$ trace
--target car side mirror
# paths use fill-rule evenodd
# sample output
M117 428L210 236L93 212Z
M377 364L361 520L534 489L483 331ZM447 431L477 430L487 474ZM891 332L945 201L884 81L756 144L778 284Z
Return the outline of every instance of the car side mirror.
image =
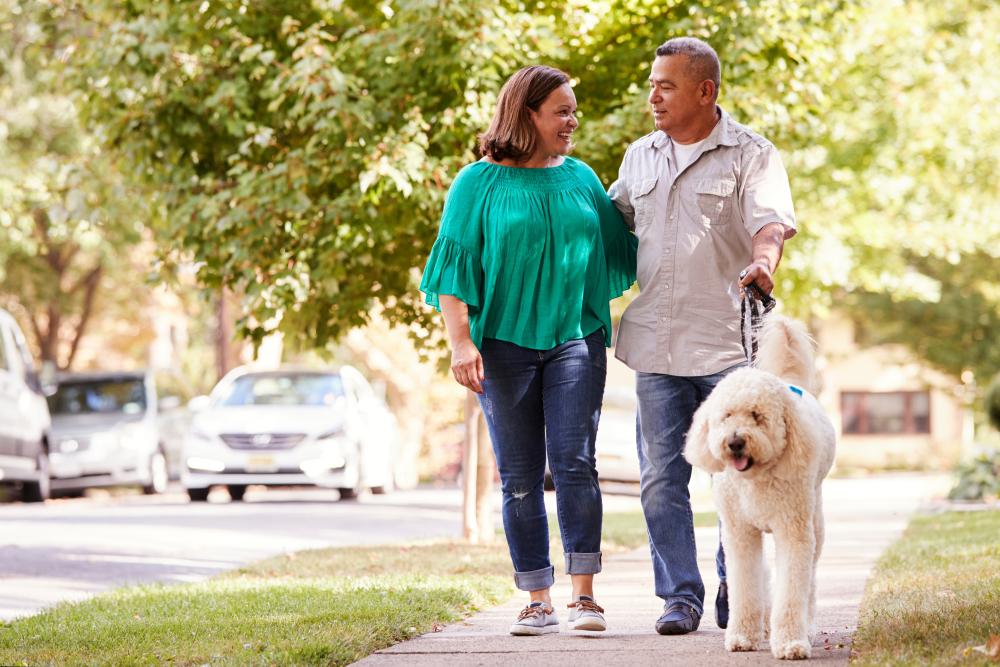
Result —
M54 395L58 387L57 374L55 363L49 360L42 362L40 373L32 370L27 371L25 378L26 384L34 391L46 397Z
M209 396L203 395L192 398L187 404L187 408L192 412L199 412L204 410L209 406L210 400Z

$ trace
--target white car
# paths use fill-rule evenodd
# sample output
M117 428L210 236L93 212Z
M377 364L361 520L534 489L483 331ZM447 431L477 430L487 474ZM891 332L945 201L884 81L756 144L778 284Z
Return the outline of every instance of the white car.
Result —
M640 475L636 436L636 418L637 400L634 391L609 387L605 393L596 443L596 463L599 479L620 482L640 482Z
M125 485L139 485L145 494L164 493L168 480L166 457L160 435L157 394L152 373L140 371L116 372L66 374L60 377L57 391L48 399L52 422L50 465L53 494L80 495L86 488Z
M193 398L190 405L195 414L184 441L181 480L192 501L206 501L212 485L226 485L233 500L241 500L248 485L289 486L309 485L338 489L342 499L353 498L366 487L374 493L385 493L394 487L393 462L398 440L396 420L357 369L346 366L334 371L294 370L261 371L242 366L226 375L207 397Z
M49 497L49 440L50 418L43 389L50 381L41 378L36 372L24 335L11 315L0 308L0 485L11 486L20 499L26 502L42 502ZM45 374L51 375L55 372L50 365Z

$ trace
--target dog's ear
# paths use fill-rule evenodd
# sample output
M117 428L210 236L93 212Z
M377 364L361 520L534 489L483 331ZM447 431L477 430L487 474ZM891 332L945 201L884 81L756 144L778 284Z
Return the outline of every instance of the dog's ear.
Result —
M691 427L686 436L686 443L684 451L684 456L689 463L708 472L722 472L724 468L722 462L712 456L709 446L709 424L708 417L709 411L708 400L697 409L694 415Z
M783 405L782 409L785 429L786 450L796 461L803 461L805 454L802 450L808 446L806 441L803 437L803 427L797 401L803 400L790 391L785 393L782 400Z

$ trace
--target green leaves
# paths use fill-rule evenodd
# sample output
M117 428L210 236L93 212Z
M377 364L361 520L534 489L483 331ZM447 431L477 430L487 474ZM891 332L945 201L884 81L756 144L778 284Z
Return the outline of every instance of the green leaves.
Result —
M88 3L83 28L90 33L73 43L72 67L63 76L86 95L86 119L126 168L159 196L167 216L156 234L167 265L192 261L204 286L227 285L244 296L245 333L257 338L276 328L303 346L323 346L382 307L388 320L424 330L436 321L422 305L415 283L433 241L445 192L460 167L473 159L476 136L487 127L501 83L523 64L543 62L564 68L575 78L582 119L578 152L610 184L627 144L650 130L645 83L655 48L670 37L689 33L711 41L723 60L722 106L779 146L789 170L802 231L788 246L777 289L789 310L800 315L823 314L836 304L853 307L883 339L906 342L950 373L969 366L984 374L996 361L982 335L998 304L995 276L976 283L976 318L952 317L944 295L968 275L949 267L996 258L1000 244L1000 207L992 176L998 171L997 88L991 63L1000 61L997 6L980 0L948 0L933 6L926 3L727 1L570 0L566 2L425 1L313 3L214 1L168 3ZM894 327L910 313L942 323L940 327ZM972 346L945 356L937 351L957 335Z

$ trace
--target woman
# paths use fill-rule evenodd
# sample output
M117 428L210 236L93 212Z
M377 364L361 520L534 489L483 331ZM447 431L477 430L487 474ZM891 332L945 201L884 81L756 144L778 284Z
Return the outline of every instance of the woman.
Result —
M452 347L452 371L457 382L478 393L494 446L503 491L503 520L518 589L529 591L530 602L510 628L511 635L535 635L558 631L559 625L549 596L555 573L549 559L549 535L543 492L546 453L556 490L558 519L573 592L569 620L571 630L605 630L603 611L594 600L593 577L601 568L602 503L595 464L595 441L606 375L606 349L611 339L610 299L620 296L635 279L637 240L627 229L591 168L568 156L576 127L576 102L567 74L546 66L520 69L502 88L491 124L479 140L483 159L462 169L450 188L438 236L420 284L428 303L442 310Z

